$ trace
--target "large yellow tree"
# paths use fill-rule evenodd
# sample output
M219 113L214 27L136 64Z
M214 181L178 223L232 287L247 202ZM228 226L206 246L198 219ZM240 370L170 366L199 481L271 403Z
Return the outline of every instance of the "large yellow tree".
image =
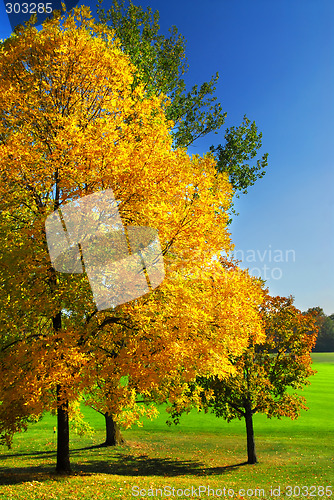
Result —
M164 97L146 96L143 86L132 87L134 69L110 30L106 31L92 21L88 9L83 7L72 14L46 21L41 32L28 25L1 45L0 70L2 76L0 98L0 219L1 231L0 254L1 348L0 431L9 445L13 434L47 409L57 409L58 421L57 471L70 471L69 450L69 403L99 380L110 380L110 386L118 388L117 414L123 407L124 395L119 387L120 376L128 375L132 381L126 397L134 390L146 391L166 389L171 396L181 397L183 383L201 373L228 373L227 346L238 354L247 344L247 330L261 334L261 326L256 312L261 293L246 276L218 266L213 259L221 250L229 251L231 243L226 227L232 191L226 175L217 173L212 156L190 158L184 149L173 150L170 131L173 124L166 120L162 103ZM142 226L157 229L167 274L161 286L129 303L106 310L96 307L87 273L76 274L59 272L50 258L45 223L54 212L61 214L83 197L112 190L115 197L119 216L124 226ZM76 222L85 225L85 218L81 213Z

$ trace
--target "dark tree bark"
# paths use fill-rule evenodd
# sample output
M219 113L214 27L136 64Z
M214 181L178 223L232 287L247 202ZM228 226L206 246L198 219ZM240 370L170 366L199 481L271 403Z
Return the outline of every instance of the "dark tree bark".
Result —
M255 445L253 425L253 415L250 402L247 402L245 406L245 416L247 436L247 446L248 464L253 464L257 463L257 458L255 449Z
M69 423L68 404L68 400L63 401L61 386L57 383L57 458L56 471L59 473L66 473L71 472L69 448ZM61 311L52 318L55 332L60 331L62 326Z
M112 446L121 445L125 443L125 441L122 435L121 434L120 429L118 425L114 420L112 416L112 415L107 412L103 415L105 416L106 430L106 440L104 444L106 446Z
M69 443L69 423L68 404L68 400L58 405L57 412L57 460L56 471L59 473L66 473L71 472L70 460ZM57 402L60 403L61 389L60 385L57 385Z

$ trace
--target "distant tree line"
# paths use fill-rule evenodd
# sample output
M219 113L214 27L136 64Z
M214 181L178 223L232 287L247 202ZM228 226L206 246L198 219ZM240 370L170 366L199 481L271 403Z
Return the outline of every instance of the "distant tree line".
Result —
M317 324L319 328L317 339L313 352L334 352L334 313L328 316L324 313L323 308L318 307L308 309L307 313L312 311L316 311L318 313L317 318Z

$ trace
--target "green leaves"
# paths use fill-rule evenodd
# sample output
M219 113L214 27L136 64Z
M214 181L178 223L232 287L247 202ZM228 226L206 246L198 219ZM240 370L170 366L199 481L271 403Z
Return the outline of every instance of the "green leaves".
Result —
M185 84L182 76L188 69L185 56L185 40L174 25L169 29L170 35L167 39L159 33L159 15L158 11L153 12L149 6L145 12L142 7L130 4L126 10L123 0L114 0L111 8L105 13L104 9L98 8L97 12L102 23L109 23L121 43L123 49L129 56L136 68L135 77L132 85L133 89L140 84L144 85L147 96L165 94L169 98L166 104L166 117L174 122L172 133L175 147L187 147L200 137L220 128L224 122L226 116L220 104L214 102L218 99L214 94L218 77L218 73L208 82L204 82L199 89L196 84L189 93L185 89ZM101 5L103 0L99 0L97 5Z
M268 153L265 154L253 164L249 164L256 156L262 145L262 133L258 133L256 123L252 122L244 114L244 120L239 127L232 127L226 130L225 135L225 145L212 146L210 149L215 155L217 159L217 170L220 172L228 172L231 184L236 191L240 191L246 194L249 186L253 185L258 178L262 178L265 174L265 169L268 164L267 160Z
M210 82L206 82L202 84L199 90L196 84L189 93L176 93L172 102L166 111L166 116L173 121L175 126L173 130L174 142L178 147L187 147L201 137L211 132L219 129L224 123L227 113L222 111L222 107L220 103L215 103L217 97L213 95L216 89L216 84L219 77L218 73L211 78Z
M170 37L166 38L158 33L160 28L158 10L152 15L152 9L148 7L145 12L142 7L130 3L126 11L124 0L115 1L106 14L104 9L98 7L97 11L102 24L110 23L125 52L129 55L131 62L136 67L135 78L133 84L134 89L139 83L144 84L148 96L153 94L158 95L162 93L167 94L178 87L179 78L186 72L186 64L181 62L184 57L184 40L174 25L170 30ZM102 5L102 0L98 0L98 6Z
M148 96L164 94L168 99L164 101L166 118L172 122L173 147L187 148L200 138L212 132L217 132L224 124L227 114L222 108L215 95L218 73L200 86L195 85L188 92L182 77L188 69L185 56L185 41L174 25L170 30L170 36L166 38L159 34L159 13L149 7L145 10L140 6L131 4L126 8L123 0L114 0L110 9L106 12L100 6L103 0L98 0L98 15L102 24L109 24L120 41L122 48L136 68L134 79L132 85L133 90L142 83ZM255 160L261 145L262 133L258 132L256 125L245 116L241 126L225 129L225 145L211 146L210 150L214 155L217 165L217 171L228 173L231 184L237 194L241 192L246 194L248 187L253 185L258 179L264 176L268 157L267 153ZM232 204L231 213L237 216Z

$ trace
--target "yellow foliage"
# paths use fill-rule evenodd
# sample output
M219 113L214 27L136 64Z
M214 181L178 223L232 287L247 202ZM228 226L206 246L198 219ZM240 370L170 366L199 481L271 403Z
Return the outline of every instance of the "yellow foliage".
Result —
M61 24L62 17L46 21L41 32L30 26L2 43L0 59L0 205L1 247L0 251L1 369L4 385L0 392L0 429L12 433L25 423L29 415L36 415L67 400L76 400L81 392L95 387L99 380L110 396L104 402L101 394L96 397L102 405L117 414L127 407L134 408L135 393L152 394L158 397L182 398L183 385L198 374L214 373L223 378L232 369L228 361L228 352L238 355L246 348L249 334L261 339L261 324L258 311L262 293L259 286L244 272L215 260L222 250L228 253L233 248L227 228L228 211L233 193L226 174L217 174L211 155L190 157L184 149L173 150L170 130L173 124L165 119L164 108L165 95L147 97L144 87L131 88L134 69L112 33L93 23L86 8L78 8ZM166 277L162 285L152 293L112 311L96 311L87 279L84 275L65 275L54 271L49 258L44 227L46 217L65 203L110 187L120 202L118 209L124 225L150 226L158 230L166 267ZM128 387L120 387L120 378L128 376ZM22 404L14 405L17 390L21 393ZM57 385L63 389L56 403L55 392ZM7 410L12 408L11 417L5 418Z

